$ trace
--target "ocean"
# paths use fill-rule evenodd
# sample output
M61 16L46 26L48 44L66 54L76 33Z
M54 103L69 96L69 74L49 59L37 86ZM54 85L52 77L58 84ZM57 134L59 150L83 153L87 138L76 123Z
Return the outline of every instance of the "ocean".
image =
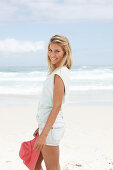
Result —
M80 105L84 105L88 104L88 105L92 104L101 105L113 105L113 66L75 66L70 70L71 74L71 85L69 89L70 93L69 94L68 104ZM19 95L19 96L23 95L27 97L28 96L33 96L38 99L39 96L43 85L43 83L46 78L47 72L47 68L46 66L40 67L17 67L12 66L8 67L0 67L0 96L7 95Z

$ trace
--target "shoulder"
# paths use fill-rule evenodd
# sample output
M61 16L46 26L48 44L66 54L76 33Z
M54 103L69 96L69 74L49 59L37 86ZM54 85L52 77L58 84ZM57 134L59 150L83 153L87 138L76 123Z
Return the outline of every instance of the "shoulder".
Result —
M62 67L54 70L53 72L54 74L59 73L64 75L68 75L67 76L70 74L70 70L65 66L62 66Z
M54 70L54 75L56 74L59 76L55 76L57 79L57 80L61 78L66 86L69 86L71 80L70 77L71 77L70 74L70 70L65 66L64 66L60 68L55 71Z
M56 74L60 76L60 77L66 81L69 81L70 77L70 71L66 66L62 66L61 68L55 70L53 74L55 75Z
M61 74L65 79L69 80L70 78L70 70L65 66L63 66L60 70Z

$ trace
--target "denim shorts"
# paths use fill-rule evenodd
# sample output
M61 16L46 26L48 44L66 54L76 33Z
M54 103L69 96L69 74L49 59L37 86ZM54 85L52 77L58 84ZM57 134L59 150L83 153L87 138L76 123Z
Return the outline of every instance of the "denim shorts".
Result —
M61 143L60 142L64 135L65 131L65 123L63 122L56 122L58 123L54 123L47 136L45 145L57 146ZM39 135L40 135L45 125L45 123L40 123L38 124L39 128Z

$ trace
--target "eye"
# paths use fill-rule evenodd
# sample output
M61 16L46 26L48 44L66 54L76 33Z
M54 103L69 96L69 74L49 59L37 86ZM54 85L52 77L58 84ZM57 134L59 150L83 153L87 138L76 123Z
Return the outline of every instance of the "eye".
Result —
M51 52L53 50L50 49L47 51Z
M56 52L61 52L58 50L56 50Z

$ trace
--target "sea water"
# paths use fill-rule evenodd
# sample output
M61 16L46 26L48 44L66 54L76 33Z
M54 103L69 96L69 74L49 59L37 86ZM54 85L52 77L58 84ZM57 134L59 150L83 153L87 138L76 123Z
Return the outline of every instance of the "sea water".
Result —
M109 105L113 105L113 66L75 66L70 70L71 74L71 85L69 89L70 92L69 95L68 103L74 105L88 104L88 105L92 104L101 105L99 104ZM6 95L10 95L27 96L25 97L30 96L34 97L38 99L45 79L46 79L48 69L47 66L27 67L17 67L11 66L9 67L0 67L0 96Z

